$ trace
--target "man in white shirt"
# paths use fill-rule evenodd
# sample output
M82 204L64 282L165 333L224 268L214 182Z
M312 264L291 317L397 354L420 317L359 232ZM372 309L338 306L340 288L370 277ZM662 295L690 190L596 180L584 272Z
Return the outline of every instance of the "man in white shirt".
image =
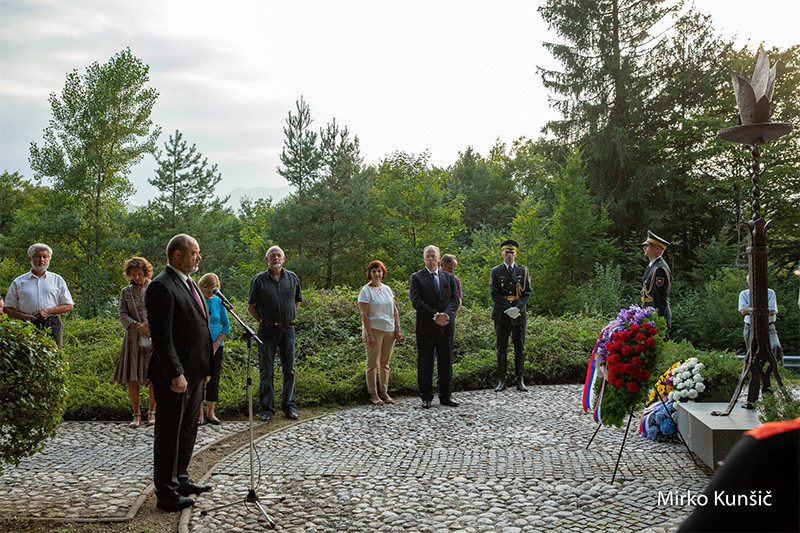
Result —
M72 310L74 302L64 280L60 275L47 271L52 254L52 250L48 245L41 243L35 243L28 248L28 258L31 264L31 271L18 277L11 283L5 299L5 312L12 318L30 321L37 327L41 329L49 329L60 350L62 346L63 332L61 319L59 315Z
M794 271L794 274L800 277L800 268L798 268L798 269ZM799 291L798 298L798 306L800 309L800 293Z
M778 312L777 305L776 295L773 289L768 289L769 325L769 331L770 345L776 361L782 360L782 348L775 328L776 316ZM739 293L739 310L744 318L744 326L743 335L746 346L749 346L751 320L750 293L749 289L745 289ZM749 274L747 280L749 286Z

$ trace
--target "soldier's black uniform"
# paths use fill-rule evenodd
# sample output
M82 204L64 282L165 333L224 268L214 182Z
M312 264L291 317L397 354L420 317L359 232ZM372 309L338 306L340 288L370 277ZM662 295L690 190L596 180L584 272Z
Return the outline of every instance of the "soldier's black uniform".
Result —
M671 285L671 272L663 257L658 257L646 268L642 281L643 285L642 296L642 302L644 307L651 306L657 310L659 315L665 318L667 325L667 331L671 326L671 313L668 298Z
M512 335L515 353L515 370L518 387L522 383L525 356L524 350L526 319L526 305L531 293L531 287L530 276L527 268L515 263L510 270L506 263L502 263L491 270L491 297L494 303L492 318L495 323L495 330L497 341L498 378L504 388L506 376L508 341ZM511 307L517 307L520 311L520 315L516 319L512 319L504 312ZM524 383L520 389L524 390Z

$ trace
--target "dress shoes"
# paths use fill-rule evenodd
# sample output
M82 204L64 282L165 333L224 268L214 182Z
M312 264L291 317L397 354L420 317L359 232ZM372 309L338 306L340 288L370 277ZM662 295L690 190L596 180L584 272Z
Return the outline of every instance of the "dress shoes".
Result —
M178 512L195 504L195 500L179 495L171 498L159 498L157 501L157 508L163 511L172 512Z
M187 482L179 487L176 492L181 496L187 497L193 494L198 495L211 490L213 486L209 485L198 485L191 482Z
M288 413L287 412L286 417L291 420L296 420L299 418L297 413L296 411L292 411Z
M440 404L446 406L453 407L457 407L460 403L455 401L451 398L446 398L448 399L440 399Z
M516 386L517 390L523 392L527 392L528 390L524 383L524 381L522 377L518 377L516 381Z
M204 420L206 420L206 423L213 425L220 425L221 423L222 422L218 419L214 418L208 418Z
M427 409L431 408L431 404L432 405L430 400L423 400L422 403L422 407L423 409Z
M499 380L497 385L494 390L495 392L499 392L506 389L506 385L505 380L501 380L503 379Z

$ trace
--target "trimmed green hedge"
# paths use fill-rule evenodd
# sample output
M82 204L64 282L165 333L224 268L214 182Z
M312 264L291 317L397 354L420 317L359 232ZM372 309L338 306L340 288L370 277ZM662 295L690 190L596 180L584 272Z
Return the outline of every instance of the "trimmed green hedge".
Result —
M337 288L332 290L306 290L298 317L296 331L296 392L299 405L347 405L367 400L364 374L365 358L355 289ZM65 419L127 419L130 415L130 406L125 387L111 381L124 335L117 318L100 318L85 320L73 316L65 321L65 355L70 364ZM609 319L583 316L553 318L534 316L529 318L526 336L526 381L537 384L582 383L589 357L601 329ZM456 390L483 389L493 387L497 380L494 331L490 308L474 306L462 309L457 319L454 360L454 386ZM408 299L408 283L392 284L400 311L403 339L396 345L391 362L390 391L394 394L417 394L416 366L415 313ZM246 345L239 337L239 325L232 321L232 338L226 342L217 411L223 416L246 415ZM699 356L711 373L719 373L719 389L733 389L741 369L741 362L731 357L722 358L696 349L686 342L678 344L670 343L660 364L665 369L674 361L692 356ZM253 345L253 378L256 396L258 384L258 356ZM251 322L245 303L234 301L236 313ZM280 393L280 365L276 364L276 393ZM513 373L513 348L509 348L509 369ZM142 388L142 405L146 406L146 389Z
M55 436L61 420L67 368L64 356L49 335L35 328L29 323L10 319L7 315L0 315L0 475L3 470L3 464L17 465L22 458L32 455L43 447L47 440Z

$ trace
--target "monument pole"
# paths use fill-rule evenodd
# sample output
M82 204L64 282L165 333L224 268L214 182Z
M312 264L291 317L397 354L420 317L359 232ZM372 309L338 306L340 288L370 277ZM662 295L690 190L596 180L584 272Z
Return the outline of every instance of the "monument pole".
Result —
M741 376L736 388L725 411L713 411L712 415L725 416L729 415L739 396L743 385L748 376L752 379L759 379L762 390L767 390L771 385L770 377L774 376L778 385L783 386L769 342L768 265L767 227L770 221L761 216L761 183L760 146L791 132L792 124L770 122L771 102L775 81L777 64L770 67L769 60L764 50L760 47L752 80L742 71L740 75L731 71L736 98L740 114L741 125L720 130L717 135L724 140L744 144L750 150L752 159L750 170L752 185L752 202L753 216L747 224L748 234L748 264L750 276L751 334Z

